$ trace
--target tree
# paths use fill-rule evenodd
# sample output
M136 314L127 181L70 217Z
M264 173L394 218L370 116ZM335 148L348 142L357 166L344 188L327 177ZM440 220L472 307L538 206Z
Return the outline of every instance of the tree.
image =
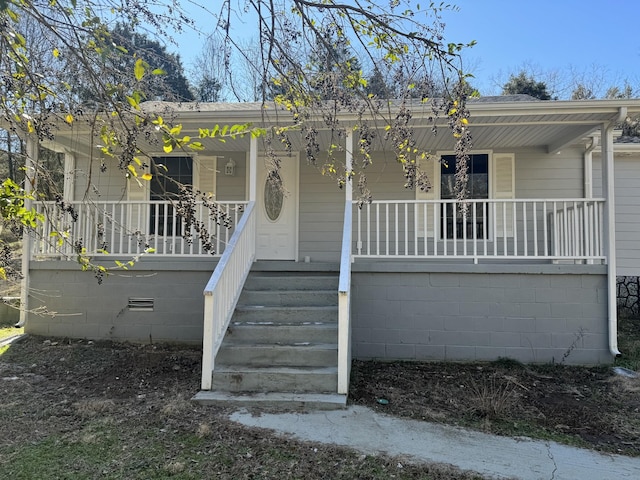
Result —
M288 124L265 132L246 124L201 131L202 135L216 138L249 134L262 135L267 153L273 157L274 180L278 178L279 160L272 147L274 137L287 144L288 131L305 131L307 159L314 164L318 151L317 131L305 119L321 116L334 139L345 137L345 127L338 121L341 112L356 112L353 128L358 138L360 164L347 171L342 156L335 156L341 142L331 142L323 172L334 176L341 187L348 177L360 176L359 184L366 184L365 168L371 162L370 149L373 130L367 125L371 118L387 126L386 135L410 188L428 188L429 183L415 161L429 153L418 148L409 125L413 109L410 99L415 96L416 79L430 78L434 70L451 80L443 82L442 98L432 101L433 121L444 115L456 143L456 154L464 161L471 144L468 125L466 77L460 65L460 52L468 45L445 42L440 14L444 7L433 5L425 9L409 0L394 0L383 5L374 0L344 3L331 0L245 0L243 13L234 12L235 2L224 0L211 22L217 26L226 78L230 78L232 51L241 51L241 41L234 37L233 23L241 14L255 19L259 43L256 58L251 64L263 102L271 99L291 112ZM180 57L169 55L157 40L147 38L147 34L166 39L168 31L193 24L177 2L166 3L159 0L132 3L124 0L64 0L32 3L21 0L0 0L0 78L0 116L9 130L17 132L24 138L48 139L58 128L69 128L79 121L86 122L96 134L100 156L111 159L130 181L148 181L152 176L140 171L154 160L140 145L139 138L159 138L165 151L202 149L202 143L181 133L181 126L141 107L143 100L166 97L154 88L164 84L178 101L192 98L182 75ZM391 111L369 95L367 79L359 65L361 55L370 60L381 57L396 73L397 109ZM217 75L208 75L200 85L202 98L215 99ZM82 258L82 245L76 247L82 265L99 275L103 270ZM108 27L115 19L118 23L114 29Z
M195 99L183 70L183 66L179 55L168 52L166 47L146 34L136 30L134 26L119 22L108 34L113 44L105 46L107 51L100 49L94 60L104 76L103 80L114 86L118 85L122 92L136 88L144 100L191 101ZM68 82L83 104L94 105L95 92L92 83L86 80L87 72L83 66L78 66L75 59L71 58L66 63L65 71L69 72ZM138 81L128 73L133 72L135 64L139 58L162 74L146 76L142 81Z
M504 84L502 93L503 95L526 94L541 100L551 100L551 96L547 90L547 85L543 82L538 82L532 77L528 75L525 71L521 71L518 75L511 75L508 81Z
M595 95L591 89L584 84L580 83L575 88L572 92L571 97L572 100L585 100L596 99Z

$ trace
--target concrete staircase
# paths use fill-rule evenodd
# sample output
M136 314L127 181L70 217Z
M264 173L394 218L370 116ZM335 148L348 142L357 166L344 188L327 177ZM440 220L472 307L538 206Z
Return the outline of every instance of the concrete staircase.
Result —
M211 391L202 391L194 399L202 403L228 402L246 405L267 403L272 406L327 408L344 408L347 396L337 394L337 366L338 312L337 301L338 275L333 273L299 272L251 272L242 292L222 345L216 358Z

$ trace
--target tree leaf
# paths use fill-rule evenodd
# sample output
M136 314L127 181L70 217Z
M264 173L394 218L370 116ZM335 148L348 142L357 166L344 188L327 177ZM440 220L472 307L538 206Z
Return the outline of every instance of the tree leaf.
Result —
M137 59L134 67L134 74L137 81L139 81L143 78L145 71L144 63L142 59L138 58L140 59Z
M144 173L141 178L144 180L149 181L153 178L153 175L150 173Z

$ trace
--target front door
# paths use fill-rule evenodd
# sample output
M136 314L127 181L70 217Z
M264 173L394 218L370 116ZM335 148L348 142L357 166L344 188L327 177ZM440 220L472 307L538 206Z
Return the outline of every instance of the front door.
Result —
M289 157L283 155L279 174L282 179L283 189L276 188L268 181L268 159L259 156L257 163L257 223L256 258L260 260L295 260L297 255L296 247L297 243L298 193L298 159L297 155Z

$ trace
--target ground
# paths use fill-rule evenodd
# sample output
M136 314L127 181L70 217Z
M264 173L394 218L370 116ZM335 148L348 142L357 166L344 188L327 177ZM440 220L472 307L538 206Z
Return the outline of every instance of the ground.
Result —
M200 376L200 348L108 343L29 337L0 352L0 476L4 478L283 478L358 478L467 479L476 477L439 466L416 466L397 458L365 456L347 449L284 439L262 430L242 427L227 420L225 408L197 406L189 398L198 391ZM609 367L581 368L558 365L526 366L507 360L488 364L398 363L357 362L353 363L350 403L364 404L388 414L466 426L507 435L529 435L626 455L640 456L640 380L613 375ZM639 331L640 322L635 320L630 330Z

